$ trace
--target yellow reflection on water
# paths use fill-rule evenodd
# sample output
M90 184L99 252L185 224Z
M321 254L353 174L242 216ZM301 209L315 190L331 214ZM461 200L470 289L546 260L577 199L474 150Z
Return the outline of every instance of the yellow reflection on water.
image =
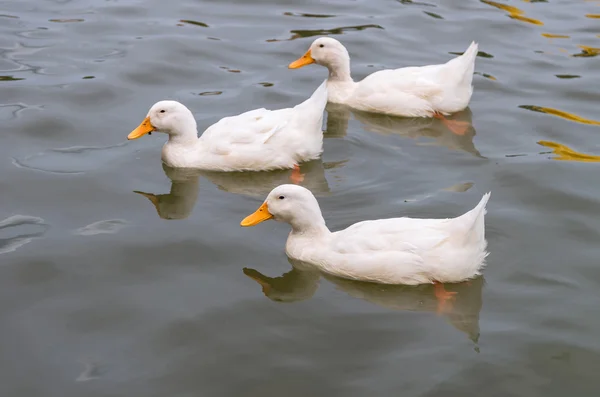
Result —
M524 15L511 15L513 14L509 15L511 18L519 20L525 22L537 25L543 25L544 23L542 21L535 19L523 16Z
M600 121L593 120L584 118L580 116L570 113L556 109L550 108L531 105L522 105L518 107L529 110L548 114L563 118L568 120L573 121L584 124L592 125L596 125L600 126Z
M581 45L577 46L583 50L579 53L571 55L574 57L594 57L600 55L600 48L596 48L583 45Z
M520 15L524 14L524 11L516 7L488 0L480 0L484 3L509 12L511 14L516 14Z
M553 34L547 33L544 33L540 34L544 37L549 38L570 38L570 36L568 35Z
M520 21L537 25L545 25L542 21L524 16L525 12L524 11L516 7L488 0L480 0L481 2L503 10L508 12L510 18L520 20Z
M574 150L569 147L555 142L549 141L539 141L538 144L542 146L549 147L553 149L553 153L558 156L551 159L556 160L569 161L590 162L600 162L600 156L592 155L578 152Z
M586 16L587 18L600 19L600 14L586 14Z

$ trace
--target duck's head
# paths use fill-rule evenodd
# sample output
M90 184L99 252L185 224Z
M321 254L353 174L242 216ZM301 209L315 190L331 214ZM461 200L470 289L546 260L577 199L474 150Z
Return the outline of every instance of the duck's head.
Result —
M311 45L307 52L299 59L291 63L288 67L291 69L296 69L314 63L324 66L331 70L342 68L349 64L350 57L345 47L336 39L329 37L322 37L315 40Z
M171 136L176 136L190 133L191 130L197 136L196 122L190 110L182 104L176 101L165 100L158 102L151 107L146 117L139 126L128 135L128 141L139 138L146 134L150 134L155 131L167 133Z
M292 225L295 229L304 229L316 226L325 225L318 202L312 193L307 189L298 185L286 184L277 187L271 191L262 205L252 214L248 216L241 222L241 226L247 227L256 225L264 221L271 219L288 223Z

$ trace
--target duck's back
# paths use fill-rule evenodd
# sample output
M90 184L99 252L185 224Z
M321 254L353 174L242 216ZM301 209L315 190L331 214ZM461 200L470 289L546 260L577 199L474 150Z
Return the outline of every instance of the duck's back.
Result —
M387 114L411 117L429 117L435 112L440 112L446 114L454 113L467 107L472 94L472 81L475 59L478 47L476 43L472 43L465 53L442 64L419 66L415 66L383 70L373 73L357 83L350 105L360 110L381 112Z
M249 111L235 116L225 117L209 127L204 131L200 138L203 141L208 143L221 142L233 145L238 144L255 144L260 142L264 143L278 131L286 126L290 118L291 109L284 109L273 111L262 108Z
M375 72L356 84L355 89L347 104L359 110L409 117L430 117L435 110L432 106L432 102L436 96L442 95L443 91L438 83L422 73L421 68L412 67L393 70L384 70Z
M264 170L293 167L297 163L318 158L322 151L322 143L323 137L321 128L323 112L327 98L327 90L324 82L310 98L293 108L287 108L275 110L269 110L262 108L249 111L236 116L226 117L209 127L199 139L211 158L211 164L218 165L212 169L229 170L226 166L236 170Z
M434 219L395 218L359 222L341 231L334 233L334 248L340 252L351 253L375 251L379 251L392 253L396 251L411 251L422 258L424 252L429 251L446 242L451 232L453 219L446 219L440 220Z
M478 275L487 255L484 228L485 207L490 195L486 194L474 209L459 217L448 219L430 219L396 218L360 222L338 232L332 234L328 246L329 256L323 260L331 272L344 277L394 284L417 284L435 281L446 282L458 282Z

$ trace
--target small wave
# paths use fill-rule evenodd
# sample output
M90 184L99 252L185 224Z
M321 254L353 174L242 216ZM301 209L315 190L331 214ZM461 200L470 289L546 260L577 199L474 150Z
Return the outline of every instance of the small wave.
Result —
M12 252L38 238L41 238L45 233L49 227L42 218L24 215L14 215L0 221L0 234L4 229L17 230L22 232L18 233L14 233L11 237L4 238L0 238L0 254ZM28 229L32 226L34 227L34 231L21 231L23 228Z
M88 236L102 234L112 234L116 233L122 229L127 226L128 222L124 220L120 219L113 219L111 220L106 220L98 221L80 228L75 231L75 235L76 234L84 236Z
M50 149L41 152L21 159L13 158L13 163L16 167L57 174L80 174L97 169L121 153L118 149L125 147L128 141L115 145L100 147L86 147L82 146Z

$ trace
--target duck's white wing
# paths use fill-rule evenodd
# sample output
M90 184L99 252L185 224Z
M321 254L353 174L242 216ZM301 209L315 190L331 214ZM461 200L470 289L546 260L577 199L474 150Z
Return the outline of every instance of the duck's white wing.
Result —
M436 97L443 94L443 87L437 79L438 64L426 67L413 67L390 70L384 70L373 73L358 83L353 99L365 110L382 112L394 114L400 109L404 109L408 112L407 116L411 116L409 109L414 108L415 112L414 116L422 116L422 112L434 112L430 102Z
M227 117L220 120L211 126L202 134L201 138L204 142L209 143L209 147L212 152L220 154L227 154L235 150L250 146L261 146L265 144L288 124L291 118L292 109L284 109L272 111L262 108L246 112L236 116Z
M357 223L344 230L335 233L337 243L346 250L351 250L355 252L362 250L369 251L402 251L411 247L418 250L428 249L441 243L449 236L445 226L452 220L448 219L425 219L403 218L392 218L379 220L365 221Z
M424 266L424 253L439 245L444 244L448 236L440 227L445 220L432 220L401 218L367 221L355 224L344 230L334 233L330 248L336 253L336 266L345 269L346 275L351 278L365 278L381 282L400 282L406 284L416 284L431 281L431 275L429 269ZM401 275L401 280L395 279Z

